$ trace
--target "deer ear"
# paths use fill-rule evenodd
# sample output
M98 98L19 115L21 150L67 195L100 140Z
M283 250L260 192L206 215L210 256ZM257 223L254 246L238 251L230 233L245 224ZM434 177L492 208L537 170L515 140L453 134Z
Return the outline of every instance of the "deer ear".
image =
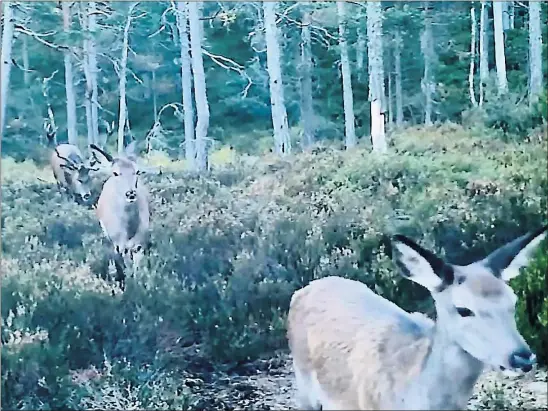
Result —
M496 277L498 277L507 282L520 274L520 269L528 264L537 248L546 236L548 228L548 224L535 231L528 233L506 244L494 251L480 262L490 269Z
M397 235L393 238L392 245L392 252L396 263L400 269L403 276L421 285L426 288L431 292L439 292L443 290L446 285L453 283L454 277L452 267L436 256L431 252L421 247L406 237L401 235Z

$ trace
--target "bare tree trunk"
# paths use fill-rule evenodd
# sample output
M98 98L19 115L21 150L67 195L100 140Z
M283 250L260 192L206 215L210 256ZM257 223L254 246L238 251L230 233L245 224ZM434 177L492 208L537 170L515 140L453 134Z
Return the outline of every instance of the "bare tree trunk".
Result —
M431 12L429 2L424 2L424 28L421 37L421 47L424 58L424 73L421 86L425 97L424 122L427 126L432 125L433 99L433 95L435 87L432 76L432 67L434 54L432 36Z
M514 1L510 1L507 3L509 3L508 7L509 21L510 29L515 29L515 6Z
M303 137L301 143L303 150L305 150L312 145L315 139L315 121L313 105L312 86L312 63L311 40L310 26L311 22L311 16L309 11L305 9L303 17L303 25L301 31L301 76L300 80L301 92L301 120L303 128Z
M4 26L2 34L1 65L1 76L0 87L1 91L0 98L0 134L3 134L4 128L6 121L7 102L9 86L10 74L12 63L12 59L11 55L14 33L14 19L13 6L15 3L5 1L3 4L3 20Z
M98 99L98 84L97 75L98 71L97 58L97 50L95 38L96 34L97 26L96 14L97 6L95 1L89 1L89 21L88 25L90 34L88 53L88 66L91 84L91 122L93 141L98 142L103 146L105 145L107 141L99 141L99 127L98 110L99 106Z
M281 62L278 32L276 24L276 15L275 11L278 4L277 2L263 2L263 7L265 31L265 36L267 52L267 68L269 75L269 79L271 106L275 146L275 152L280 155L291 153L291 143L287 115L284 100L284 94L281 67Z
M156 71L152 69L152 76L151 74L152 80L152 94L153 102L154 120L155 124L158 120L157 100L156 87Z
M351 80L351 72L346 34L346 25L347 25L344 1L337 1L337 7L339 23L339 43L341 59L342 86L343 88L343 102L345 121L345 145L348 150L356 145L355 120L353 104L353 94Z
M474 78L476 51L476 24L475 7L473 3L472 3L470 11L471 25L471 38L470 59L469 82L469 89L470 99L473 107L477 107L478 103L476 99L474 87Z
M394 72L395 92L396 114L396 126L399 127L403 126L403 122L404 118L403 113L403 100L402 85L401 54L402 42L401 33L398 27L396 29L394 41Z
M25 86L31 85L30 84L29 56L28 51L28 38L25 34L22 39L22 53L23 67L24 71L23 76Z
M194 113L192 97L192 82L191 61L189 52L188 19L188 13L185 2L177 1L177 24L180 42L181 70L182 96L184 116L185 152L185 158L189 167L192 171L195 167L195 159L196 155L195 148L194 121Z
M388 124L392 130L394 123L394 103L393 105L394 97L393 74L391 68L393 65L391 59L388 63L387 73L388 79Z
M480 27L479 39L480 69L480 81L479 104L480 108L482 106L485 96L485 88L486 88L489 76L488 59L488 43L487 28L489 20L488 19L488 14L486 9L487 5L486 0L481 0Z
M361 82L363 78L365 70L365 52L367 44L367 40L365 31L362 23L358 24L357 32L356 55L356 68L358 72L358 80Z
M495 45L495 54L499 94L505 94L508 90L505 56L505 49L503 27L503 10L502 2L495 0L493 0L494 37Z
M70 49L66 49L64 53L65 80L67 116L67 124L68 144L78 145L77 137L76 122L76 103L73 76L73 69ZM71 18L70 2L61 2L63 17L63 28L66 35L70 34Z
M541 3L538 1L529 1L529 66L530 70L529 89L529 100L530 104L535 104L543 89L542 46L541 19Z
M203 23L201 19L201 2L188 2L190 38L192 62L192 69L194 81L195 98L197 115L196 134L196 162L197 169L202 171L208 169L208 162L207 135L209 126L210 116L206 90L206 82L203 61L202 49L203 27Z
M89 10L85 1L80 4L80 22L84 32L83 45L83 52L82 65L85 81L85 89L84 104L86 116L87 138L88 148L90 144L100 144L99 141L94 138L93 129L92 115L91 102L92 86L89 62L89 48L90 50L89 42Z
M502 15L503 31L507 31L510 27L509 10L509 1L500 1L502 10Z
M373 150L380 152L387 152L387 145L385 136L384 117L383 113L384 87L383 61L382 56L383 51L382 36L382 10L380 2L367 2L367 27L368 49L369 79L369 100L371 104L371 134Z
M122 55L120 64L119 85L119 92L120 98L119 109L118 128L117 145L118 153L120 154L124 152L124 132L126 123L127 111L126 88L126 77L129 41L129 32L131 25L133 9L137 6L138 2L132 2L129 6L123 37L123 42Z

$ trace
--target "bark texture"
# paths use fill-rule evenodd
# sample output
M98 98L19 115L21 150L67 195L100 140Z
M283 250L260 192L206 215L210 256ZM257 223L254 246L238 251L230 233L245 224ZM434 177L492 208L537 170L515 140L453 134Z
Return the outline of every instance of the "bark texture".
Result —
M9 88L9 83L12 60L11 54L14 34L14 26L13 3L9 2L3 2L3 18L4 26L2 34L1 64L0 93L0 134L3 134L4 128L6 121L7 103Z
M68 49L64 51L65 86L66 94L67 122L68 143L70 144L77 145L76 114L76 104L73 74L73 69L71 51L72 50ZM68 36L70 32L72 20L71 11L69 2L61 2L63 17L63 29L66 35Z
M201 171L208 169L208 157L207 136L210 118L209 106L207 98L205 72L204 72L202 48L203 28L203 23L201 19L201 2L188 2L190 36L190 40L192 60L192 69L194 81L195 98L197 115L197 120L195 133L196 145L196 168Z
M508 88L506 71L505 48L503 25L503 3L499 1L495 0L492 2L493 6L494 32L495 52L496 67L497 71L498 88L499 94L503 94L507 92Z
M269 76L270 96L275 145L275 152L280 155L284 155L291 152L291 143L288 124L287 114L285 106L281 68L281 62L278 32L276 24L276 12L277 2L263 2L263 7L265 30L265 36L267 51L267 68Z
M345 123L345 143L347 150L355 146L357 141L355 130L355 119L353 103L353 97L350 62L348 48L346 28L347 23L346 18L345 1L337 1L337 5L339 32L339 42L341 61L342 87L343 89L343 103Z
M487 10L487 4L486 0L482 0L481 3L479 39L479 69L480 73L479 96L479 106L482 106L485 98L485 89L487 85L489 77L488 58L488 38L487 33L489 20Z
M536 103L540 94L543 90L542 43L541 20L541 3L538 1L529 1L529 67L530 71L529 84L529 100L531 104Z
M368 48L369 84L369 98L371 106L371 135L373 150L379 152L386 152L387 146L385 134L383 102L385 98L384 91L384 85L383 62L382 55L383 51L382 36L382 10L380 2L367 2L367 26Z
M424 114L424 122L427 126L432 125L433 103L433 95L435 90L433 75L434 49L432 35L432 19L430 7L427 1L424 4L424 26L421 38L421 48L424 60L424 72L421 86L424 96L425 101Z
M186 2L179 1L177 4L177 24L179 35L180 46L181 68L182 97L183 107L185 146L185 156L189 169L195 169L195 158L196 154L195 149L194 118L194 111L192 97L192 82L191 61L189 51L190 50L188 28L188 12Z
M312 145L315 139L315 119L313 106L312 85L312 63L311 40L310 26L311 22L311 16L309 11L305 10L303 14L303 25L301 31L301 65L300 69L301 75L300 81L301 103L301 119L303 130L303 135L301 143L304 151Z
M124 29L123 40L122 55L120 64L119 85L119 93L120 97L119 110L118 128L117 145L118 153L121 154L124 152L124 135L127 113L126 86L126 77L129 41L129 33L131 25L133 9L139 4L133 1L129 6L126 22Z

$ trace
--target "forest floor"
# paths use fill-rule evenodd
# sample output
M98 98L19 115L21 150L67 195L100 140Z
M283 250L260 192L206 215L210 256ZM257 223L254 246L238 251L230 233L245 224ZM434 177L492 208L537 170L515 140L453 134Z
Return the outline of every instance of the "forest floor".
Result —
M214 409L221 410L282 410L295 409L295 389L290 356L286 353L280 353L268 360L259 360L234 373L214 373L208 376L207 381L199 379L187 381L187 385L191 385L191 391L195 400L192 408L198 410ZM491 371L483 373L476 385L474 394L469 403L468 410L518 410L548 409L547 390L547 373L545 369L538 369L532 372L513 377L506 376L499 372Z

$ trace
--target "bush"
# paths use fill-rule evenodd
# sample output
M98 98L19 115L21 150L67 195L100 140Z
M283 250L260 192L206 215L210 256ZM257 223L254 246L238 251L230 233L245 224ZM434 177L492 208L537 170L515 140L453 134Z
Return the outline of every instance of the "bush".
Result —
M539 363L544 364L548 364L548 354L547 350L548 344L548 298L546 278L546 273L548 270L548 257L546 253L546 239L543 245L539 251L535 260L531 262L528 268L519 276L512 280L511 285L516 292L518 299L516 310L517 310L517 322L519 330L528 342L538 358Z
M386 235L399 231L460 265L482 257L495 248L542 223L547 205L546 151L539 141L522 144L483 139L452 124L438 128L413 129L394 137L394 151L382 157L361 149L347 153L327 148L320 153L307 153L279 161L267 156L254 163L229 164L201 177L177 169L146 178L151 194L153 249L135 278L128 278L126 291L121 294L114 283L103 280L106 248L92 210L77 206L59 194L53 185L32 180L27 182L8 181L2 188L2 245L3 251L2 322L2 371L2 408L71 408L105 397L105 403L93 402L99 408L111 407L121 389L149 384L160 397L133 390L142 407L181 407L162 398L174 395L174 376L211 372L217 366L233 366L286 347L285 319L292 293L313 279L335 274L362 281L382 295L409 310L431 310L431 300L424 289L398 276L386 252ZM83 383L70 377L76 372L98 373L105 378ZM515 282L514 287L521 296L530 294L527 283ZM124 371L108 374L106 361ZM528 342L538 338L532 327Z

